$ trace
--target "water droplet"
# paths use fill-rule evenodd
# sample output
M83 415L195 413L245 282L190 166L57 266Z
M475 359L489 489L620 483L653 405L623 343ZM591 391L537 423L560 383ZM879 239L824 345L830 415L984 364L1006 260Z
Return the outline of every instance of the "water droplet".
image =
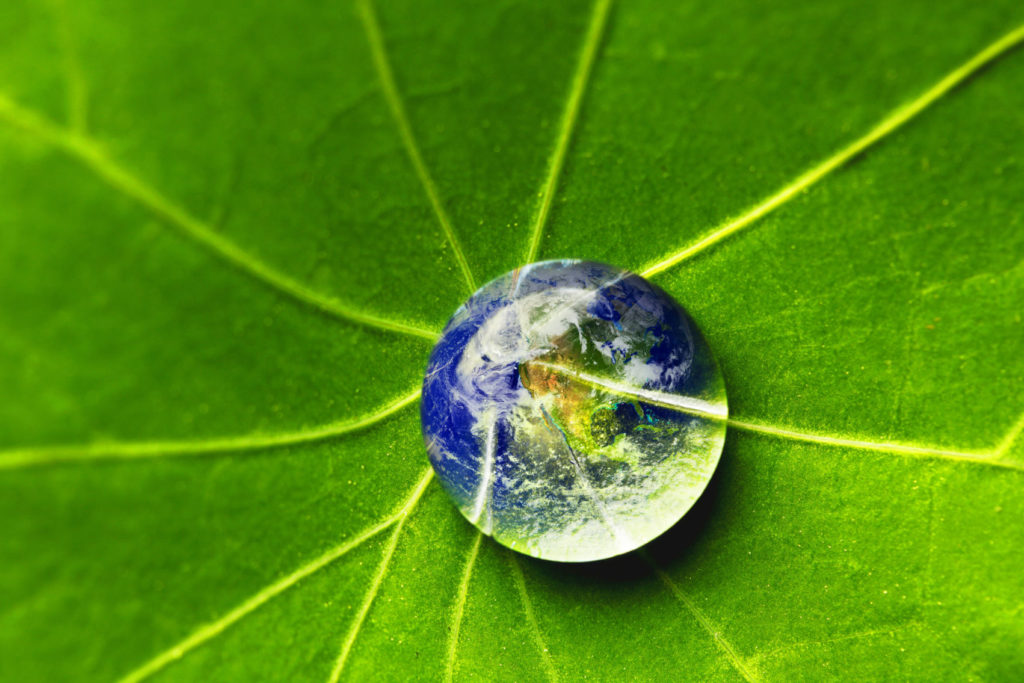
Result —
M502 544L537 558L574 562L595 560L622 554L646 544L678 521L701 495L717 466L725 436L726 399L723 378L708 346L686 311L665 292L637 275L604 264L574 261L548 261L517 269L485 285L454 313L432 353L422 390L422 426L431 462L442 484L468 520Z

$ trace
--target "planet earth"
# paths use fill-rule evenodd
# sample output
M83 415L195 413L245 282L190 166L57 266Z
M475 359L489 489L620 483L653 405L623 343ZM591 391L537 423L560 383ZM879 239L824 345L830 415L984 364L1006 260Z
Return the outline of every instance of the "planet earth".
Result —
M453 315L432 352L423 384L421 415L426 448L439 480L464 516L481 531L509 548L538 558L567 562L595 561L635 550L666 531L692 507L707 485L717 465L725 438L727 407L723 377L709 347L689 315L669 294L636 274L597 262L563 260L534 263L503 275L480 288Z

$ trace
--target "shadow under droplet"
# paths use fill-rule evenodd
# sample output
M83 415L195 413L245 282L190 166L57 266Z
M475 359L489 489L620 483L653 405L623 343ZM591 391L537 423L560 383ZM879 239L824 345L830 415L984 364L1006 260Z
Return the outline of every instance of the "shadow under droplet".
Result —
M647 552L653 561L663 568L668 568L686 559L693 548L705 533L710 521L719 510L722 502L721 494L723 471L731 464L731 460L724 456L704 492L691 509L674 525L667 531L647 544L642 550Z
M729 467L725 454L704 492L691 509L679 521L663 534L639 549L623 555L603 560L581 563L568 563L549 561L520 555L519 559L528 567L531 575L557 583L578 585L582 583L596 587L607 587L619 584L629 584L649 579L655 575L655 570L651 563L670 573L673 567L686 560L692 550L704 535L710 520L720 509L721 500L722 470Z

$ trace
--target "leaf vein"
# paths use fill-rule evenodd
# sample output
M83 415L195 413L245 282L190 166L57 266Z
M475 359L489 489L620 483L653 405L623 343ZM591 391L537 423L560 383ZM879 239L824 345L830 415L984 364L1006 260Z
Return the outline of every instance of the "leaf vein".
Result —
M504 551L512 568L514 582L519 593L523 607L532 636L540 654L545 671L550 681L557 682L559 678L548 649L538 625L531 600L529 596L522 569L514 551Z
M470 583L479 552L483 534L478 530L469 551L465 567L456 594L456 598L450 618L445 673L445 681L451 682L454 676L459 636Z
M1024 430L1024 413L1022 413L1014 425L1010 429L995 449L994 456L997 459L1004 457L1009 451Z
M544 228L547 220L573 133L593 68L612 4L612 0L595 0L589 24L580 55L576 71L572 79L563 114L553 150L549 158L548 171L540 191L540 200L535 215L524 263L531 263L536 258Z
M401 333L434 341L438 338L438 333L411 324L360 311L318 292L264 263L170 200L110 157L94 139L57 126L0 94L0 118L32 135L41 141L62 151L91 171L110 187L143 207L230 264L266 285L324 313L352 322L388 331Z
M927 457L945 459L962 462L971 462L1020 471L1024 471L1024 466L1001 460L998 451L989 452L977 451L960 451L896 442L875 442L854 438L830 436L781 428L729 418L726 423L741 430L792 440L845 448L889 453L914 457Z
M975 462L1001 468L1024 471L1024 465L1002 459L1010 447L1024 429L1024 414L992 451L980 451L958 450L897 442L882 442L844 436L837 436L806 432L728 417L725 407L712 404L699 399L656 391L635 388L596 377L554 364L537 362L537 364L587 386L614 394L628 397L672 410L714 421L721 421L732 427L742 430L778 438L830 446L889 453L907 456L941 458L964 462Z
M470 292L477 290L476 282L448 215L441 202L437 188L423 159L396 83L375 11L371 0L356 0L359 13L375 67L386 101L396 124L406 152L441 227L452 248L456 260Z
M434 471L429 468L398 512L369 527L351 539L329 550L313 560L264 588L216 620L202 626L184 639L156 656L120 679L118 683L136 683L151 676L188 653L216 637L243 618L305 578L320 570L396 523L400 527L421 495Z
M1024 24L1003 36L983 49L916 98L892 111L867 133L799 176L790 183L741 215L716 228L694 243L641 271L644 278L656 275L701 252L751 224L789 201L870 147L895 131L984 67L1024 42Z
M306 429L268 434L257 434L201 440L95 443L91 444L0 450L0 470L22 468L47 464L117 459L131 460L167 456L188 456L215 453L233 453L279 447L330 439L374 425L413 403L421 396L418 389L368 414L354 418Z
M329 677L329 683L337 683L344 668L355 642L389 569L391 560L397 547L400 534L405 523L421 498L433 475L433 469L429 465L424 475L403 507L395 517L396 524L385 550L380 563L357 614L342 643L341 650Z
M721 631L678 585L645 553L640 553L653 569L661 580L672 593L691 614L703 629L708 633L730 663L743 678L750 683L759 683L760 678L748 665Z

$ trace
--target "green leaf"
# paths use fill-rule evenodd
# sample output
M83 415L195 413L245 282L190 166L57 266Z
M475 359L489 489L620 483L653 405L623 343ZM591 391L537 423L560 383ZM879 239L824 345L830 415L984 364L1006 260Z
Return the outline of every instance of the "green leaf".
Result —
M1024 154L1024 8L1017 2L694 3L630 2L250 3L9 0L0 17L0 387L0 680L655 679L782 681L809 679L1019 680L1024 673L1023 442ZM470 290L532 258L597 258L647 274L690 309L724 367L732 415L723 461L708 493L677 527L639 553L592 565L559 565L517 556L474 532L431 478L414 403L432 338Z

